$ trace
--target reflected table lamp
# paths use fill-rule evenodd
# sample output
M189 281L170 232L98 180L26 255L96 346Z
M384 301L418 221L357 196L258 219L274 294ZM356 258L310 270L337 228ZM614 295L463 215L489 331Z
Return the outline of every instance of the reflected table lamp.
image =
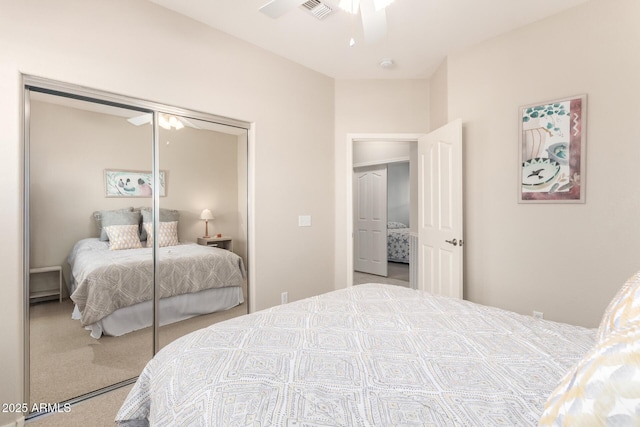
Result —
M199 218L205 221L205 233L204 238L208 238L210 237L208 233L208 222L215 219L213 215L212 214L211 210L207 209L204 209Z

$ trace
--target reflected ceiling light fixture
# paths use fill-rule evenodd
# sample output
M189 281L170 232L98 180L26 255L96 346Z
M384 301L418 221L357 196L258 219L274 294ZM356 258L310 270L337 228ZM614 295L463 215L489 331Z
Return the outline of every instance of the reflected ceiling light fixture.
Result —
M349 42L349 46L352 47L356 44L355 39L352 37Z
M158 113L158 125L167 130L174 128L175 129L181 129L186 126L196 129L202 129L192 121L184 117L180 117L164 113ZM136 126L152 123L152 119L153 115L149 113L146 113L141 115L133 117L127 119L128 122Z
M177 130L182 129L184 126L182 122L175 116L162 113L159 114L158 124L163 128L169 130L173 128Z

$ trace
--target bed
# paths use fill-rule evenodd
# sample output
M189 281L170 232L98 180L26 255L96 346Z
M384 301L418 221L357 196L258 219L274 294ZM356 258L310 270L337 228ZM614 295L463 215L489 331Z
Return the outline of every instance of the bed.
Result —
M79 320L84 327L91 331L91 336L97 339L104 335L117 336L152 325L153 260L151 248L144 247L118 250L110 250L110 242L102 241L97 238L87 238L76 242L68 258L71 274L69 294L75 305L72 317ZM157 274L160 296L160 324L164 325L199 315L232 308L243 302L244 265L241 257L227 250L202 246L192 243L180 243L159 248L159 270Z
M410 256L409 235L410 231L406 224L389 221L387 225L387 257L388 261L402 263L409 263Z
M598 330L558 323L394 285L366 284L343 289L232 319L184 336L161 350L146 366L119 411L115 421L121 426L163 426L186 425L213 426L511 426L559 425L600 425L584 415L603 406L586 401L610 392L609 387L591 388L588 393L572 391L576 386L590 387L580 382L581 373L594 371L592 355L612 347L610 338L623 329L629 310L612 302ZM615 416L640 414L640 395L636 378L636 398L631 409L623 400L607 397L609 411ZM640 287L640 274L613 299L622 300ZM640 352L640 340L627 340L636 352ZM618 371L608 372L622 382L627 378ZM635 372L624 372L639 377L640 362L635 361ZM640 296L631 302L640 307ZM572 416L583 417L580 424ZM632 423L607 425L638 425Z

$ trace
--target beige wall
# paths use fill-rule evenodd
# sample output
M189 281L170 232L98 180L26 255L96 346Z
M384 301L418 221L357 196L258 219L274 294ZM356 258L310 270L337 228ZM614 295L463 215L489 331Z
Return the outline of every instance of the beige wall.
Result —
M7 4L0 18L0 166L5 202L0 205L0 265L4 279L0 284L0 334L4 345L0 357L0 402L20 402L22 382L21 147L21 72L255 122L255 145L250 149L255 166L254 219L253 298L257 309L277 304L281 291L288 291L291 300L345 286L346 269L344 237L346 229L346 137L348 133L423 133L457 116L464 120L466 216L465 225L465 295L472 300L529 314L535 308L551 319L593 326L621 282L638 268L640 224L635 217L640 207L634 163L640 154L632 126L640 119L634 96L640 92L637 21L640 5L636 0L598 0L450 56L429 80L381 80L359 81L330 79L144 1L31 0ZM589 98L586 187L586 205L517 205L517 109L519 105L587 92ZM313 228L297 228L298 214L312 214ZM0 426L15 420L15 414L0 414Z
M152 135L150 126L133 126L122 117L72 108L34 100L31 104L30 149L30 267L66 265L66 259L74 243L80 239L98 236L98 230L91 214L95 211L134 207L151 206L151 198L105 198L104 169L148 171L152 169ZM216 218L209 226L210 234L220 232L240 242L246 239L239 230L238 193L238 142L236 136L207 130L186 127L180 130L160 130L160 168L165 172L166 186L166 197L160 197L160 207L180 211L178 234L182 242L195 242L198 236L204 235L204 223L198 218L203 208L210 208ZM247 253L239 253L246 259Z
M288 291L290 301L333 289L334 189L334 81L329 78L143 0L61 0L56 2L29 0L21 2L3 2L0 24L0 169L4 201L0 207L0 231L3 243L0 247L0 269L3 273L0 289L0 332L4 345L0 355L0 402L21 402L23 377L22 256L21 145L21 72L186 108L255 122L255 141L251 148L254 188L251 209L255 217L250 226L254 255L250 257L251 301L253 310L279 304L281 292ZM298 214L313 215L313 227L297 228ZM15 414L0 413L0 426L17 419Z
M340 288L345 286L347 276L353 272L348 270L346 261L347 207L353 200L347 200L347 186L351 184L351 177L346 173L349 168L347 164L347 134L426 133L429 128L428 101L429 95L428 80L336 80L335 85L335 260L335 287ZM412 196L415 200L415 195L412 188ZM412 210L412 223L414 214Z
M429 79L429 106L430 130L434 130L448 123L448 93L447 70L447 59L445 59Z
M465 296L470 300L529 314L534 310L542 311L547 319L596 327L606 306L623 281L639 269L640 239L640 201L637 168L640 151L636 129L640 116L637 97L640 92L640 33L638 29L640 2L633 0L594 0L567 12L515 31L449 57L447 62L448 96L448 117L463 119L465 147ZM586 154L586 204L517 204L518 142L518 106L583 93L588 94L588 124Z
M239 150L237 136L204 129L196 129L185 127L179 130L160 130L159 145L160 169L166 172L167 186L167 196L160 198L160 208L174 209L180 211L179 230L180 241L189 242L196 242L198 237L204 236L205 226L199 216L204 208L210 209L215 219L208 224L209 236L218 233L234 238L234 250L246 260L246 253L238 252L246 238L243 234L240 223L239 197L246 192L239 185L239 170L246 161L246 157L242 160L238 158Z

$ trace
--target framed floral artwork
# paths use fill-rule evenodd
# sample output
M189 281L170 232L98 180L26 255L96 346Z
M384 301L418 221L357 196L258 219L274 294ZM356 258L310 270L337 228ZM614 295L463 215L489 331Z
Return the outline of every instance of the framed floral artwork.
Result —
M523 106L519 110L519 203L585 203L585 160L586 138L586 94L572 97L560 99Z

